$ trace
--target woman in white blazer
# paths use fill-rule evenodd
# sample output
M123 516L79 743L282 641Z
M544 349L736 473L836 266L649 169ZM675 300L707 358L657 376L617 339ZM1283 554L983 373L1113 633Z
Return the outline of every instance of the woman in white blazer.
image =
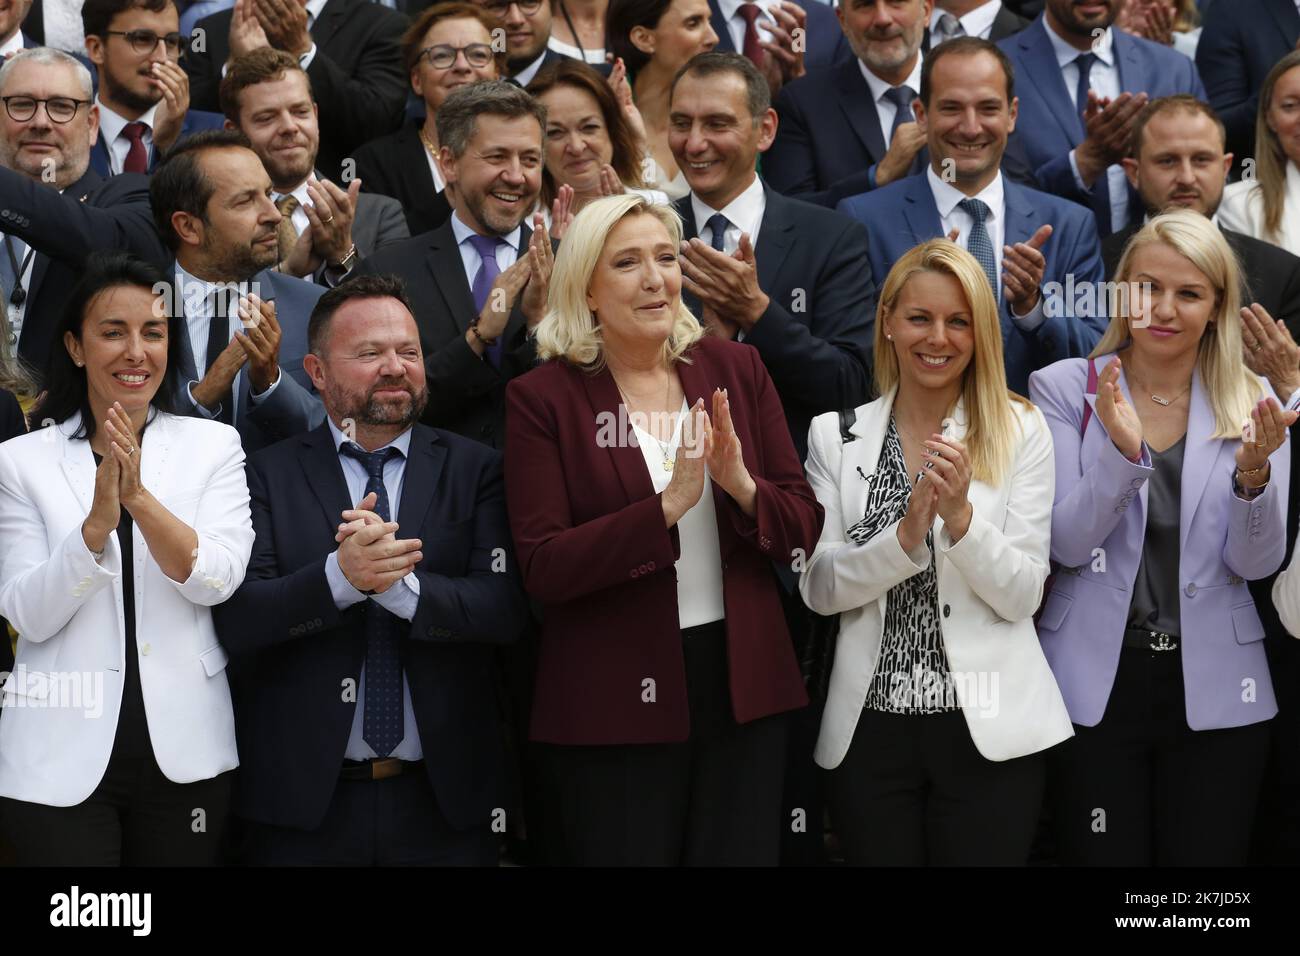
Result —
M237 755L225 652L219 645L209 608L231 596L243 578L254 539L238 432L222 423L170 414L176 338L169 335L166 304L153 290L169 286L157 270L121 255L92 260L68 304L46 375L46 396L32 416L46 427L0 445L0 612L19 633L15 668L4 684L0 722L0 819L21 863L56 865L198 865L216 862Z
M1300 100L1300 51L1293 51L1277 62L1266 77L1259 94L1253 174L1225 187L1217 217L1223 227L1273 244L1300 256L1300 111L1296 107Z
M997 305L982 267L959 246L943 238L917 246L895 264L882 288L875 333L875 377L880 398L858 409L850 440L842 443L837 413L818 416L810 426L808 478L827 514L821 538L799 584L806 604L818 614L840 614L840 629L815 759L829 771L829 805L848 860L853 864L922 865L1023 864L1028 859L1046 781L1043 751L1072 735L1068 714L1031 623L1047 576L1053 480L1051 437L1037 408L1007 391Z

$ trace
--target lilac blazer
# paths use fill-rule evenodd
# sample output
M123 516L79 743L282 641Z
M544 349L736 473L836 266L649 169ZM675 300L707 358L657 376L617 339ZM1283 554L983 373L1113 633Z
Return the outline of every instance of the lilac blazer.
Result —
M1063 360L1030 375L1030 397L1041 408L1053 436L1056 476L1050 556L1059 566L1037 627L1043 648L1075 724L1094 727L1103 716L1114 681L1145 533L1148 477L1153 471L1149 449L1144 446L1142 464L1129 462L1112 443L1095 410L1081 444L1080 433L1084 404L1095 405L1095 396L1085 396L1087 359ZM1271 477L1266 491L1252 501L1241 500L1231 490L1237 440L1209 439L1214 430L1213 413L1199 373L1193 378L1181 489L1180 543L1179 569L1181 640L1187 723L1194 730L1234 727L1271 719L1277 710L1263 644L1264 630L1246 582L1275 572L1284 559L1290 452L1285 442L1271 457ZM1099 375L1114 356L1094 359ZM1123 373L1119 381L1127 400L1132 401Z

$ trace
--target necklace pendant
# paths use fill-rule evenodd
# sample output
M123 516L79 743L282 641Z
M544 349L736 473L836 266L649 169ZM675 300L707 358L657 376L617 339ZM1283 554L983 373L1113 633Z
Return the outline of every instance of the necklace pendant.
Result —
M667 472L672 472L674 469L675 461L665 455L663 462L663 469Z
M1154 394L1151 394L1151 399L1159 405L1167 407L1171 405L1171 400L1162 397Z

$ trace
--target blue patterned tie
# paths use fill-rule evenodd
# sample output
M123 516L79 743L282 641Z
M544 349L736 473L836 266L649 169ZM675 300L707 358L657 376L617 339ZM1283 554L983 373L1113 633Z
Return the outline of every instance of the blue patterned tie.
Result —
M977 261L984 271L992 289L995 301L999 300L999 284L997 280L996 261L991 240L984 224L989 211L988 207L982 200L967 198L960 201L959 207L969 214L973 221L967 240L967 250Z
M366 604L365 709L363 719L363 739L379 757L388 757L404 737L402 675L399 647L399 618L371 599ZM388 447L373 453L366 452L350 441L340 445L340 452L360 462L367 474L366 495L374 491L377 499L374 511L385 521L391 520L389 499L383 477L385 462L402 454L398 448Z
M711 248L721 252L725 252L725 232L730 223L728 219L720 213L716 213L707 220L706 225L711 231Z
M481 266L475 277L471 291L477 312L481 314L490 292L493 283L501 272L496 257L496 249L501 240L496 237L476 235L469 236L468 240L481 257ZM494 367L500 367L502 348L502 336L498 338L492 345L487 347L485 355Z
M912 103L916 99L916 95L909 86L904 85L888 89L882 97L892 103L896 109L891 128L886 143L886 149L891 144L898 129L903 123L916 121L912 109Z

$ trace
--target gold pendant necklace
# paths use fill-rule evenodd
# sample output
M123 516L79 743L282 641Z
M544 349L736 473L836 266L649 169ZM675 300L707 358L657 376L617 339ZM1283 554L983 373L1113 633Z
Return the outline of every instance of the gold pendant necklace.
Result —
M651 429L647 428L646 433L652 437L660 449L662 457L662 467L665 472L673 472L675 465L675 459L670 453L669 449L671 442L665 445ZM626 408L632 414L632 404L611 370L610 375L613 380ZM670 374L665 400L665 406L671 394L672 379ZM647 420L647 425L653 426L653 422Z

